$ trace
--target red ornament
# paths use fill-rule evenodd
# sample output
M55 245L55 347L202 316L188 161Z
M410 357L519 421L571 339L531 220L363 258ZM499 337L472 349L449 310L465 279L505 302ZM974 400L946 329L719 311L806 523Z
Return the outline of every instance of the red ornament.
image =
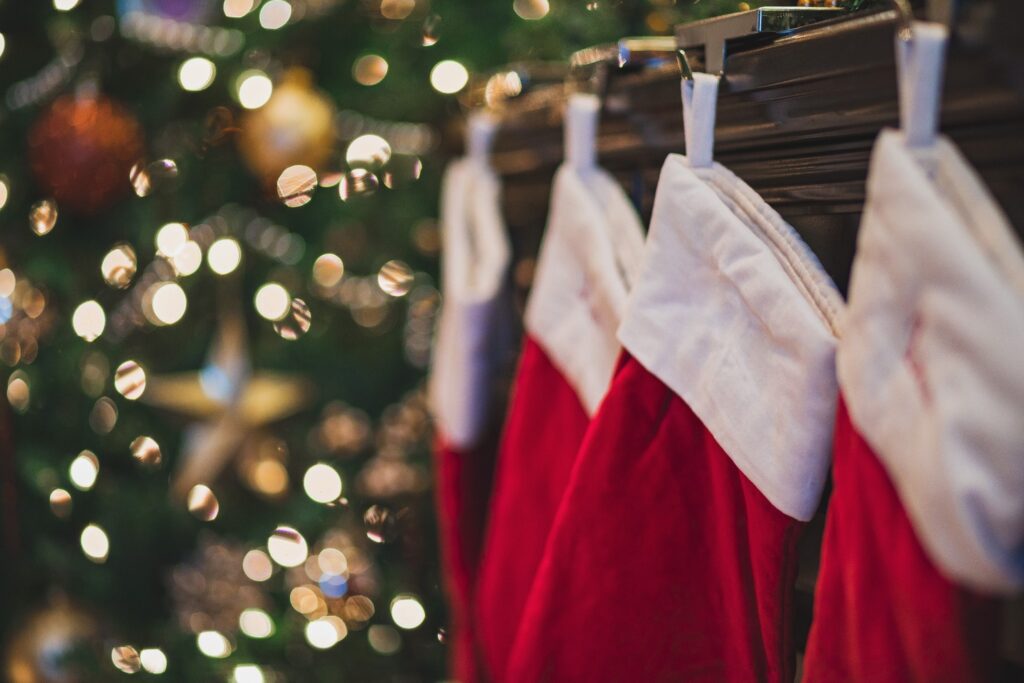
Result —
M107 208L129 189L129 173L131 166L143 155L143 139L141 126L133 115L118 103L103 97L80 98L72 96L64 96L52 102L29 132L29 161L35 177L46 193L56 200L60 208L83 214L95 214Z

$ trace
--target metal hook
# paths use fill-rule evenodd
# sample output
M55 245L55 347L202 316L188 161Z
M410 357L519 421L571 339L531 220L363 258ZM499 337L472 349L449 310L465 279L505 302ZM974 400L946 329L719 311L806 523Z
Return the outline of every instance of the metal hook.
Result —
M902 40L910 40L913 36L913 24L915 16L909 0L890 0L897 14L897 35ZM955 0L928 0L927 7L927 16L929 21L941 24L948 27L952 24L956 8Z
M909 41L913 36L913 22L915 18L912 8L908 0L891 0L893 6L897 14L897 35L900 40Z
M676 55L679 67L681 79L690 81L694 80L694 75L687 56L685 50L681 48L679 48Z

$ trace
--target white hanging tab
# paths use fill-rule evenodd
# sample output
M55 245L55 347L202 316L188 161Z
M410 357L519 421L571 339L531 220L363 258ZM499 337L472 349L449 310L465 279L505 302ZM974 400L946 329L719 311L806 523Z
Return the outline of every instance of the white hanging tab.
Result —
M682 96L686 155L692 167L697 168L710 167L713 162L714 135L717 106L717 96L720 77L698 72L682 79Z
M907 146L914 148L931 147L938 135L945 57L945 49L948 39L948 29L942 24L930 22L914 21L910 26L909 32L900 32L896 44L901 126Z
M470 114L467 124L466 141L466 157L484 165L489 165L489 157L493 141L498 128L498 121L493 115L483 110L477 110Z
M564 121L564 136L565 160L578 171L588 171L596 167L598 122L601 103L598 97L591 94L573 93L567 103Z

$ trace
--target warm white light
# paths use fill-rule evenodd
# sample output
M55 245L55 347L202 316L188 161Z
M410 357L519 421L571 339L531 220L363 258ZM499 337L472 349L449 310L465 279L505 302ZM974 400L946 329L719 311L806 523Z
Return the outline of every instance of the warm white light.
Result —
M216 75L216 67L212 61L203 57L193 57L184 61L178 69L178 82L185 91L197 92L205 89L211 85Z
M455 94L467 85L469 77L467 69L460 63L454 60L443 60L434 66L430 74L430 81L435 90L444 94Z
M109 552L109 540L107 535L102 528L94 524L89 524L82 532L80 538L80 543L83 551L88 558L98 563L103 563L107 559Z
M80 0L53 0L53 5L56 10L61 11L68 11L75 8L80 2Z
M167 667L167 659L163 651L158 648L147 648L140 651L139 656L143 668L150 673L155 674L161 674L165 672Z
M12 270L8 268L0 269L0 296L5 297L10 297L13 293L17 284L17 280Z
M390 160L392 151L388 142L380 136L371 134L365 134L357 137L350 143L346 151L346 162L351 166L384 165Z
M223 275L233 272L239 265L241 258L241 249L239 243L235 240L231 238L222 238L215 241L209 248L207 252L207 261L209 266L216 274Z
M285 0L269 0L261 9L259 15L259 20L262 27L269 30L275 30L280 28L287 24L292 15L292 6Z
M5 37L3 33L0 33L0 56L1 58L5 50L6 45L6 41Z
M87 342L92 342L102 334L105 328L106 319L104 311L100 304L92 299L79 305L75 310L72 316L72 325L75 333Z
M69 476L74 486L80 490L85 491L90 490L94 485L98 476L99 468L99 462L95 455L91 452L87 450L81 452L72 462L69 468Z
M414 629L421 625L425 620L426 614L422 605L415 596L408 594L403 594L395 597L392 601L390 607L391 616L396 625L407 630Z
M183 289L176 282L164 282L155 286L151 299L151 308L156 321L164 325L172 325L181 320L187 309L187 298Z
M383 57L373 54L361 56L356 62L353 67L353 76L357 82L365 86L372 86L381 82L387 75L389 68L388 62Z
M205 655L212 658L223 658L228 656L231 652L232 648L230 643L225 636L216 631L209 630L198 633L197 640L197 648Z
M241 631L247 636L260 639L270 637L274 632L274 625L272 620L268 613L261 609L257 608L248 608L243 610L239 618L239 626Z
M291 297L282 285L271 282L260 287L257 291L255 297L255 304L257 312L267 320L278 321L284 318L290 309Z
M252 664L240 664L234 668L232 677L233 683L264 683L265 679L262 671L259 666Z
M190 240L181 246L181 247L170 259L176 273L182 276L188 276L194 274L198 269L202 262L202 250L196 242Z
M330 503L338 500L342 492L342 480L337 471L329 465L323 463L319 463L308 468L304 476L303 483L305 492L312 500L322 503Z
M513 8L516 14L521 18L527 20L538 20L546 16L549 12L550 8L548 0L514 0L513 4Z
M166 224L158 230L155 241L158 252L162 255L169 258L174 256L189 240L189 232L187 227L181 223L175 222Z
M0 209L2 209L7 203L9 196L9 187L7 179L1 176L0 177ZM4 41L3 34L0 34L0 56L2 56L4 47Z
M272 559L280 565L286 567L295 567L301 565L306 559L308 555L308 545L303 536L295 529L285 526L281 526L269 537L267 545L268 551Z
M257 70L250 70L243 73L238 80L237 92L239 101L244 108L251 109L257 109L268 102L273 92L273 83L265 73Z
M268 580L272 576L273 568L270 558L266 553L259 549L253 549L245 554L242 565L245 575L250 579L254 581L260 582Z
M310 645L319 649L328 649L347 636L347 628L342 620L335 616L328 616L311 621L307 624L305 630L305 636Z
M223 13L228 18L239 18L244 16L253 10L257 0L224 0L223 7Z

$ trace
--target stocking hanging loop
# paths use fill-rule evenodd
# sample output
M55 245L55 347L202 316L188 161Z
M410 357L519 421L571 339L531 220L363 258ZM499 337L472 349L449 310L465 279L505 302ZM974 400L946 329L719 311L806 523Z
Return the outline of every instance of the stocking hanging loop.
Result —
M702 168L711 166L713 162L714 135L717 105L717 96L720 79L717 75L691 72L689 78L684 77L681 82L685 141L687 157L694 168Z

